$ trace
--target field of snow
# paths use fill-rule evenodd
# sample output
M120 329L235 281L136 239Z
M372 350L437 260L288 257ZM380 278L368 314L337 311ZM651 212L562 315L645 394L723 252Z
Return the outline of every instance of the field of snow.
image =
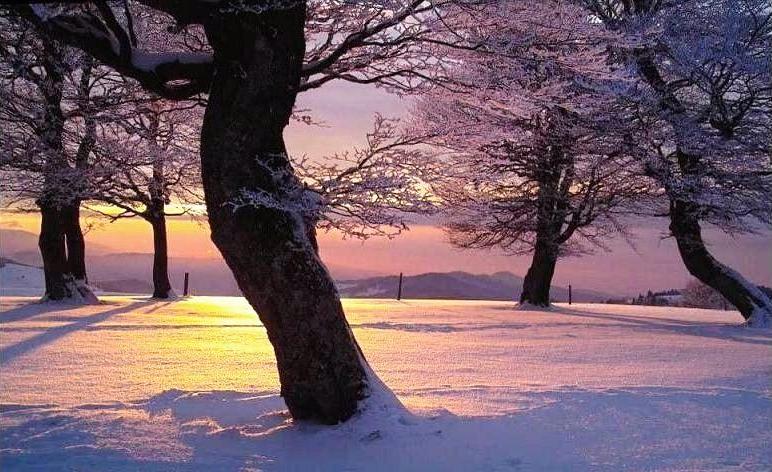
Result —
M78 307L32 304L33 298L0 298L0 471L27 470L361 470L366 471L425 470L772 470L772 331L741 327L738 313L694 309L601 305L560 306L550 312L517 310L506 302L343 300L349 320L373 369L398 397L379 390L363 413L343 425L332 427L290 422L280 396L272 351L259 320L242 298L198 297L169 303L129 297L103 297L102 305Z
M45 291L45 283L43 270L37 267L26 265L0 261L0 296L15 295L36 296L39 298Z

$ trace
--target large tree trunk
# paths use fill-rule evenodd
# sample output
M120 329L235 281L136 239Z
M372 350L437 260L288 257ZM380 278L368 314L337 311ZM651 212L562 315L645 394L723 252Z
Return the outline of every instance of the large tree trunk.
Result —
M41 200L37 202L41 212L41 228L39 238L39 247L43 261L45 288L44 300L62 300L71 296L70 288L68 283L69 277L66 252L65 235L62 228L61 214L57 205Z
M534 254L531 265L525 277L522 292L520 298L520 304L527 303L533 305L547 307L550 305L550 289L554 273L557 260L557 255L556 246L547 242L538 241L536 245Z
M73 204L62 207L61 212L66 243L68 271L76 282L80 284L88 284L85 259L85 242L79 220L79 202L75 201Z
M695 215L697 210L693 204L681 201L673 201L670 207L670 230L675 238L682 259L690 274L699 280L717 291L738 309L749 325L760 326L769 326L772 319L772 302L758 287L744 278L740 274L716 260L709 252L702 238L701 228L698 219Z
M90 303L98 303L98 299L87 284L86 276L84 242L78 219L79 211L75 204L69 204L63 205L40 199L38 205L41 211L41 229L39 239L39 246L43 261L46 290L43 299L53 301L66 300Z
M168 255L167 232L165 216L162 209L160 212L155 212L149 219L152 226L154 247L153 270L153 285L154 287L153 298L167 299L173 296L172 290L168 274Z
M43 40L42 67L46 74L40 89L43 99L44 110L42 120L39 125L39 131L44 161L44 181L41 195L37 202L41 212L41 229L39 237L39 247L42 255L46 290L43 298L49 300L61 300L71 296L68 285L68 270L64 226L60 208L61 202L67 198L62 196L66 191L62 182L61 173L68 165L62 154L64 149L63 142L64 118L61 106L64 79L62 66L63 48L58 42L51 40Z
M569 239L575 228L573 223L563 230L569 209L568 201L570 188L573 182L574 172L573 160L566 154L560 145L550 143L540 160L538 178L536 241L531 265L524 279L519 303L545 307L550 306L550 290L561 243ZM556 137L548 122L544 131L550 140ZM563 116L565 111L557 108L553 113Z
M302 1L292 6L260 14L221 14L205 25L215 56L215 75L202 128L202 175L212 238L232 271L244 295L257 312L266 329L277 359L282 395L293 417L297 419L312 419L331 424L346 420L357 411L358 402L366 396L367 379L358 348L345 318L334 283L315 251L316 241L301 208L295 206L288 188L298 184L287 156L282 133L289 120L297 92L305 46L304 35L305 6ZM263 204L235 205L241 197L257 197Z

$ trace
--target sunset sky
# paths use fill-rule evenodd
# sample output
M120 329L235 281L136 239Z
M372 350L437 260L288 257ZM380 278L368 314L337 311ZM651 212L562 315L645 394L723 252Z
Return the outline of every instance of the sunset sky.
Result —
M403 272L407 274L461 270L474 273L509 271L522 276L528 268L529 257L509 257L495 251L462 251L451 247L440 228L424 224L412 227L410 231L394 239L345 240L338 234L320 234L320 242L323 259L338 279ZM662 239L666 228L665 220L636 222L633 232L637 235L634 249L622 241L611 241L612 253L602 253L559 261L554 283L620 294L635 294L641 291L683 287L689 279L671 239ZM296 155L306 154L311 157L326 155L363 143L365 135L371 128L374 114L378 112L388 117L403 116L410 103L370 87L342 84L332 84L323 90L305 93L300 97L299 108L308 108L315 119L324 123L323 127L292 124L286 133L289 150ZM709 229L706 236L715 255L759 284L772 285L772 246L769 233L732 238ZM93 226L86 235L89 242L105 246L116 252L152 252L152 240L149 225L141 220L123 220L111 224L101 219L87 218L86 223ZM205 221L195 222L187 218L174 218L169 220L170 256L185 257L220 258L219 254L209 239ZM38 232L39 221L36 215L11 215L5 212L2 217L2 227Z

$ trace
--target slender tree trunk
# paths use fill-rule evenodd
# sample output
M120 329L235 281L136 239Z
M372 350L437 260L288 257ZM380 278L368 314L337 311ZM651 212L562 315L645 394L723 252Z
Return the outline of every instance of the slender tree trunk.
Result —
M49 202L39 201L38 203L41 213L41 228L39 238L39 248L42 256L46 289L44 299L49 300L62 300L72 295L68 283L69 276L67 266L67 260L65 240L65 235L62 229L61 214L57 206Z
M162 209L160 212L156 211L149 219L153 230L154 254L153 265L153 285L154 287L153 298L166 299L172 297L172 290L168 274L168 255L167 232L165 216Z
M79 202L77 201L72 204L62 207L61 212L66 242L68 271L77 282L84 284L88 283L85 259L85 242L79 220Z
M331 424L346 420L357 411L359 401L366 396L367 379L358 348L348 325L333 281L315 252L316 240L300 208L295 208L284 190L287 185L298 185L287 156L282 131L288 123L297 92L305 47L304 32L305 2L298 2L293 6L260 14L220 14L205 25L215 56L215 75L202 128L202 175L212 238L234 274L240 288L263 322L275 351L281 384L281 393L293 417L297 419L312 419ZM282 204L233 206L239 198L249 194L269 196Z
M153 273L153 283L154 287L153 298L166 299L173 295L168 275L168 254L167 231L165 213L166 191L164 151L158 144L159 132L159 116L151 114L149 118L149 130L152 146L155 154L152 169L152 179L148 188L151 199L150 204L144 217L152 225L154 246Z
M692 204L680 201L671 202L670 216L670 230L675 238L682 259L690 274L699 280L717 291L737 308L750 325L769 326L772 315L772 304L767 296L755 285L730 268L722 264L713 257L708 250L702 238L701 228L698 219L695 215L696 209Z
M87 194L88 184L87 180L89 165L89 156L92 151L96 141L96 121L89 90L94 60L89 54L81 54L81 74L77 91L78 106L83 114L84 133L81 137L75 157L75 167L77 171L73 184L77 194L77 198L64 208L66 219L66 234L69 269L77 284L82 287L88 283L85 258L85 241L80 223L80 207L82 195Z
M550 305L550 289L557 261L557 253L552 244L545 242L537 242L531 265L524 279L523 288L520 298L520 303L528 303L533 305L546 307Z

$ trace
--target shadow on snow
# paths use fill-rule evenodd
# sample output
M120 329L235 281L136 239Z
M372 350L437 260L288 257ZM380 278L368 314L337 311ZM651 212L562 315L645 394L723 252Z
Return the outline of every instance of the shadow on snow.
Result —
M750 344L772 346L772 330L750 329L743 325L725 324L706 324L699 321L691 321L663 318L650 318L632 315L622 315L570 309L561 307L556 310L556 315L565 315L575 318L589 318L617 322L619 327L628 327L638 331L661 332L670 332L678 334L711 338Z
M78 308L87 308L93 306L56 303L47 302L27 304L0 314L0 320L3 324L15 321L29 321L33 319L37 321L56 322L72 322L52 327L41 327L36 329L27 327L16 328L3 326L1 331L43 331L38 334L27 339L0 349L0 364L6 364L23 355L53 342L69 334L79 331L86 330L117 315L129 313L141 307L156 304L158 301L145 299L86 316L73 316L61 315L57 313Z
M41 470L53 464L66 469L96 468L115 470L536 470L706 469L740 467L766 471L772 463L767 423L772 411L772 401L762 393L744 390L718 389L690 390L650 387L600 390L565 390L527 394L536 406L513 414L484 417L460 417L443 410L417 416L401 408L366 411L345 424L329 427L290 421L280 396L228 391L200 392L167 391L144 401L129 404L89 405L66 410L41 407L37 410L5 409L1 416L3 470Z

